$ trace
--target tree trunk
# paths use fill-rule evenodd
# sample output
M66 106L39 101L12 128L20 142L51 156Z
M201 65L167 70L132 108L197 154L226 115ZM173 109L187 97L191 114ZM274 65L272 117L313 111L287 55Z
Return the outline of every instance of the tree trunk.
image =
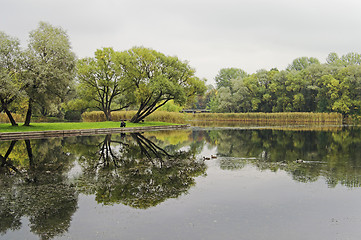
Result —
M10 122L11 122L12 126L16 126L18 125L13 117L11 113L8 109L7 107L8 105L2 98L1 101L1 106L0 111L3 110L4 110L8 117ZM13 100L9 101L12 102L12 101Z
M129 121L133 123L138 123L139 121L138 116L139 118L139 114L137 113L132 117L133 118Z
M111 110L106 108L107 107L105 107L101 108L101 109L104 114L106 121L111 121Z
M0 155L1 165L1 167L4 167L6 163L6 161L8 157L12 151L17 141L18 140L14 140L12 141L11 141L10 145L5 155L5 156Z
M32 113L32 103L33 103L32 99L29 99L29 103L27 112L26 117L24 124L24 126L30 126L31 117Z
M3 107L3 108L9 119L13 127L14 126L18 126L18 125L12 115L10 111L5 107Z
M30 140L25 140L26 148L28 154L29 160L29 165L31 169L33 166L33 156L32 149L31 145Z
M106 117L107 121L112 121L111 115L111 111L109 109L106 113Z
M135 123L137 123L143 120L148 116L154 112L162 106L166 104L170 99L165 100L165 101L157 106L155 105L157 104L160 97L158 99L153 102L153 103L149 105L139 109L138 111L133 117L130 122Z

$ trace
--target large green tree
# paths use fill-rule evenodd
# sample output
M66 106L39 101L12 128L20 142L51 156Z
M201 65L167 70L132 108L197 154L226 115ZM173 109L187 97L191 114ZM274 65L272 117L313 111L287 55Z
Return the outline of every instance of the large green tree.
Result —
M22 76L28 98L28 109L24 125L29 126L31 120L32 112L34 104L48 105L61 102L63 98L69 89L70 82L74 79L75 69L75 54L71 51L71 47L68 35L62 28L53 26L44 22L40 22L38 28L30 32L28 48L25 52L24 70Z
M212 111L217 112L247 112L251 110L251 97L249 89L244 85L243 79L232 79L230 82L231 85L228 87L220 87L215 94L212 99L210 103L210 107Z
M117 55L117 59L124 73L124 78L126 85L132 87L131 95L133 93L137 101L138 110L131 120L131 122L139 122L165 104L170 100L179 105L183 105L190 101L199 94L203 93L206 89L204 81L195 76L195 70L190 67L188 63L180 60L176 57L168 56L154 50L142 47L135 47Z
M303 69L304 69L313 64L320 64L319 60L317 58L311 57L302 57L294 59L292 63L287 67L287 70L294 70L299 71Z
M270 89L271 79L269 75L269 72L263 69L264 70L260 70L256 73L249 76L244 79L244 84L247 88L250 94L250 100L252 107L252 111L271 112L272 108L271 103L271 98Z
M17 77L19 70L19 62L21 54L20 47L20 43L18 39L8 36L4 32L0 32L0 104L0 111L4 111L7 115L10 121L13 126L17 124L11 113L9 109L11 103L13 103L20 94L21 90L21 87Z
M341 59L345 66L354 65L361 65L361 54L352 52L351 52L349 53L348 53L342 56Z
M232 80L237 80L242 79L248 75L244 70L237 68L224 68L220 70L215 78L217 89L219 89L222 87L227 87L231 88L232 86Z
M124 92L130 87L122 84L123 80L122 76L123 72L116 60L116 52L111 48L104 48L96 51L94 58L85 58L78 61L78 79L79 83L78 87L78 91L81 97L89 102L91 107L93 105L100 110L104 112L106 118L109 122L111 119L111 112L119 110L128 107L133 100L128 97L132 96Z

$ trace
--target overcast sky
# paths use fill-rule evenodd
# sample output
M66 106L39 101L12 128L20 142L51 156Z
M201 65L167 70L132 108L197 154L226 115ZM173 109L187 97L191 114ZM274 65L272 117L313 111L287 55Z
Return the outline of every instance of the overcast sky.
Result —
M208 83L214 84L214 78L220 69L232 67L240 68L249 73L254 73L260 69L269 69L276 67L281 71L297 57L316 57L323 63L331 51L341 55L351 52L361 53L361 0L355 0L163 0L0 0L0 30L11 36L19 38L22 44L26 47L29 32L37 28L40 20L63 28L69 35L73 50L79 58L93 56L95 50L104 47L112 47L116 50L126 50L134 46L144 46L189 61L190 65L196 69L198 77L208 79Z

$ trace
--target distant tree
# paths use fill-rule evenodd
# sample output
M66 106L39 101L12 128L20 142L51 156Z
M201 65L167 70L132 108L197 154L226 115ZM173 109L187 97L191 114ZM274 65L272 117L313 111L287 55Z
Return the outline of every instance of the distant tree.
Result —
M347 54L346 54L341 57L341 60L344 65L344 66L355 65L361 65L361 54L356 53L352 52Z
M213 98L210 104L211 110L215 112L247 112L251 110L251 98L249 89L244 85L243 79L233 79L231 82L231 87L222 87L217 90L217 94L213 96Z
M340 58L337 53L333 52L331 53L330 53L326 59L327 64L331 65L342 66L343 64L341 59Z
M176 57L167 56L157 51L142 47L135 47L117 55L120 65L124 73L125 85L133 88L129 94L134 94L138 106L138 110L131 120L131 122L138 122L142 120L171 100L176 104L183 105L192 100L198 95L205 91L205 82L195 76L195 70L190 67L188 63L180 60Z
M244 71L244 70L236 68L224 68L220 70L215 78L216 84L217 89L220 89L222 87L231 87L231 80L236 79L241 79L249 75Z
M216 91L213 85L207 85L206 87L207 89L205 93L197 95L197 96L194 103L190 106L186 106L192 109L206 109L208 105L211 100L211 99L215 94Z
M332 103L332 110L343 113L344 115L355 114L360 114L361 104L361 66L357 65L352 65L340 69L333 79L331 79L330 83L326 86L331 94Z
M286 71L281 71L279 72L273 76L272 80L269 86L271 96L273 96L272 108L272 112L280 112L287 111L290 107L291 103L291 99L292 97L290 93L287 89L288 77L290 75L292 75L292 71L291 73Z
M116 61L116 52L111 48L105 48L95 51L95 58L85 58L78 61L78 82L79 80L78 91L81 99L88 103L88 107L93 105L101 111L103 111L107 121L111 121L111 112L120 110L129 106L132 100L129 99L125 93L127 89L122 82L122 77L123 73Z
M319 60L315 58L311 57L302 57L294 59L292 63L287 67L287 70L294 70L299 71L306 68L311 65L314 64L320 64Z
M252 111L272 112L272 108L270 99L271 95L270 92L270 88L271 80L269 76L269 72L265 70L260 70L255 73L244 79L244 84L247 89L248 89L249 95L249 100L251 103L252 107Z
M4 32L0 32L0 104L0 112L3 111L6 113L10 121L13 126L17 125L9 109L10 104L14 102L19 96L21 92L21 88L20 84L18 80L18 74L20 69L19 64L21 54L20 47L20 43L18 39L8 36Z
M36 103L49 104L59 102L64 96L68 90L71 81L73 80L75 71L75 55L71 50L70 42L67 34L62 28L53 26L44 22L40 22L39 27L35 30L30 32L28 48L25 52L25 59L23 69L22 78L28 98L28 108L24 125L29 127L31 119L34 104Z

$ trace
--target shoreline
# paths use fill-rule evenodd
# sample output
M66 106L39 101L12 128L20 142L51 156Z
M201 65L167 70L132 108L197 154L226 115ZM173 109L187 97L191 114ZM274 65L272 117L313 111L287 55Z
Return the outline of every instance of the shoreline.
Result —
M0 133L0 141L5 140L13 140L34 139L38 139L56 137L82 136L98 135L102 134L125 133L139 132L152 131L164 130L183 129L191 127L187 124L183 124L179 125L175 125L155 126L135 127L115 128L108 128L88 129L66 130L56 130L38 131L16 132L6 132Z

